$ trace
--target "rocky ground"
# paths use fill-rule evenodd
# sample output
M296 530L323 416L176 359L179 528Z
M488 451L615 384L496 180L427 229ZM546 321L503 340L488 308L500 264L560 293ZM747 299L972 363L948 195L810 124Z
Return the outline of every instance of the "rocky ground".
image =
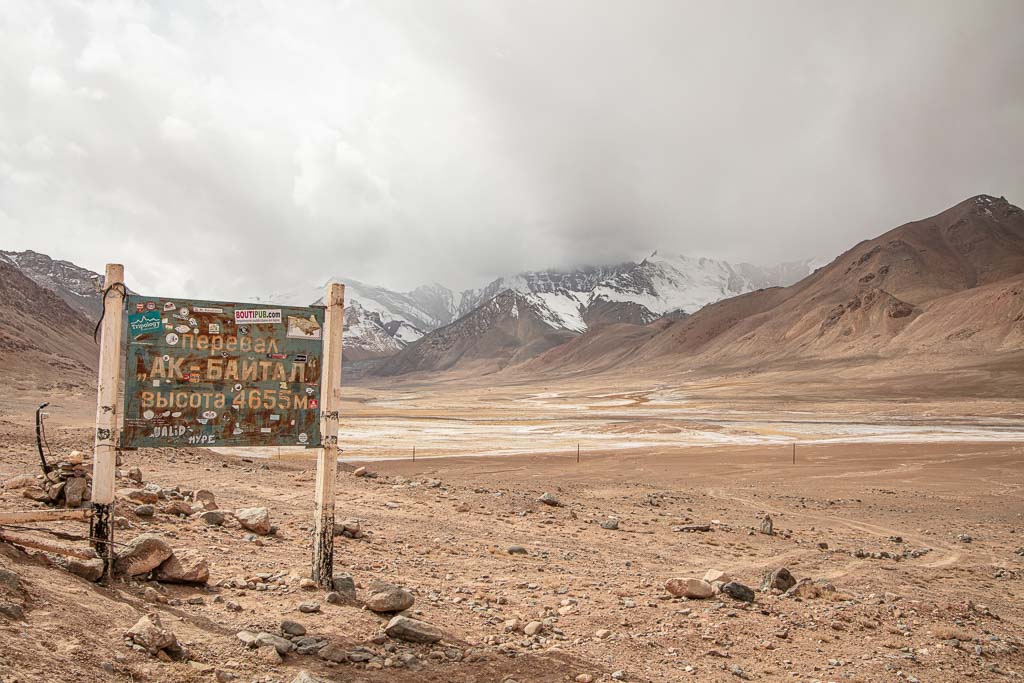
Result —
M309 460L248 460L201 451L150 450L126 453L118 485L118 542L150 536L118 549L133 572L155 562L153 579L144 574L103 587L64 569L54 556L0 542L0 682L17 681L449 681L944 681L1017 679L1024 670L1021 640L1024 629L1024 445L1013 443L843 444L802 447L797 465L789 462L789 449L738 446L586 455L578 465L573 456L529 455L367 463L365 473L345 465L339 473L335 592L324 591L305 581L310 567L314 464ZM25 420L0 421L0 480L38 471L33 434ZM50 429L54 454L88 450L88 429ZM13 487L0 490L0 511L44 508ZM88 528L79 521L30 525L82 536ZM65 538L58 541L84 549L87 543Z

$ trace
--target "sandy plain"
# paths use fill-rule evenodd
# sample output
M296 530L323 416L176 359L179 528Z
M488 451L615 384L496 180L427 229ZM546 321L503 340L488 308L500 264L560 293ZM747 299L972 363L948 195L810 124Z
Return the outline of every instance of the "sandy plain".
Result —
M352 573L360 593L376 578L398 583L415 593L414 615L445 630L443 645L409 645L379 638L385 619L356 605L327 605L322 591L301 591L297 582L309 569L314 464L307 452L244 453L155 449L125 453L125 466L140 465L146 481L167 488L212 489L224 510L266 504L279 531L254 543L237 525L214 527L168 515L137 517L131 503L119 500L120 540L149 531L204 554L212 569L208 588L122 581L109 588L86 583L37 557L5 552L0 564L18 573L27 593L25 621L0 621L0 681L140 681L214 681L216 677L289 682L303 669L325 681L572 681L578 679L644 681L905 681L1016 680L1024 670L1024 416L1014 398L893 395L795 386L789 394L767 389L773 383L708 380L685 383L651 383L619 392L580 382L417 384L346 387L342 427L343 466L338 479L338 517L359 519L364 538L336 538L336 570ZM313 656L287 655L281 664L264 662L233 635L241 629L275 630L285 617L345 648L367 647L370 662L332 664ZM37 470L30 412L40 397L25 394L0 406L0 478ZM165 663L125 647L121 634L145 612L157 611L185 645L193 663ZM675 599L663 586L672 577L701 577L709 569L722 569L757 591L753 604L718 595L706 600ZM51 409L49 436L54 453L88 448L90 401L82 396ZM796 576L828 583L817 598L798 599L759 589L765 572L785 566ZM217 584L262 572L282 575L282 589L256 592ZM0 489L0 510L27 509L36 504ZM142 599L148 585L173 602L155 604ZM552 508L536 501L542 492L553 493L564 505ZM766 513L774 519L774 535L758 531ZM298 604L319 601L319 613L300 614ZM520 628L534 619L544 626L529 637ZM353 477L354 465L365 465L377 477ZM676 531L690 524L709 525L707 533ZM419 664L395 666L401 655L412 653ZM46 525L81 534L80 524ZM611 517L619 521L617 531L600 526Z

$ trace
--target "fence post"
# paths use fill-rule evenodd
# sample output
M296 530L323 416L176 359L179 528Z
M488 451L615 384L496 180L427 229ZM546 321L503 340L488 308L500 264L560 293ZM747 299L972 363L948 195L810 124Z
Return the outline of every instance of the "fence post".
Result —
M120 381L124 299L123 264L106 264L103 299L104 310L101 330L92 490L92 517L90 525L90 534L97 552L104 560L104 575L109 578L112 568L113 551L115 467L119 409L118 404Z
M333 537L335 514L335 486L338 452L338 431L342 370L342 334L344 311L344 284L330 283L327 289L325 323L323 334L323 357L321 381L321 416L320 420L322 444L318 452L315 497L315 510L312 567L312 580L322 587L331 588L333 576Z

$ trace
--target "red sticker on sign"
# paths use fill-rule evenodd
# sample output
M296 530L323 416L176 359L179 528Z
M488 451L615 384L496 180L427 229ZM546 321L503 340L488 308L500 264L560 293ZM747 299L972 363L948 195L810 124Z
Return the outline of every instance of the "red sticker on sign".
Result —
M311 399L309 402L309 408L312 410L316 410L318 407L318 401L315 399Z

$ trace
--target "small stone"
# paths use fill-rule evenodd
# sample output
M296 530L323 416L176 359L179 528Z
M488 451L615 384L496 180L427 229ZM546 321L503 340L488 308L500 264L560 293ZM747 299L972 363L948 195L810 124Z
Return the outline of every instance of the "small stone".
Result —
M765 577L762 587L763 590L775 589L784 592L796 585L796 580L786 568L780 567L768 573Z
M144 616L132 627L125 632L125 637L133 643L142 647L152 654L165 649L177 646L177 640L174 634L163 626L157 613Z
M302 577L299 582L299 589L311 591L317 589L317 583L308 577Z
M256 645L257 634L246 630L236 633L236 637L247 647L254 648L258 645Z
M425 622L400 615L392 618L385 628L385 633L390 637L417 643L432 643L440 641L443 637L443 632L438 628Z
M258 535L267 535L271 533L272 527L269 516L269 510L265 507L242 508L236 511L235 515L242 527Z
M367 471L365 467L361 466L355 469L352 473L352 476L357 477L362 477L366 475Z
M215 497L212 491L201 489L194 492L192 496L193 501L200 504L204 511L209 511L216 510L218 507L215 501Z
M592 683L594 679L591 674L584 673L576 676L575 679L576 683Z
M520 554L524 555L528 554L528 550L524 547L520 545L512 545L507 547L507 553L512 555L516 554Z
M612 632L608 629L600 629L595 632L595 637L602 640L607 638L611 636Z
M563 506L563 503L559 499L549 492L544 492L538 499L538 501L546 505L557 507Z
M123 492L123 495L129 499L139 503L148 504L156 504L159 500L159 495L155 492L142 489L130 489Z
M318 656L326 661L341 663L348 661L348 655L346 651L337 645L329 644L318 650Z
M290 620L283 620L280 626L280 629L283 634L287 636L304 636L307 632L305 627L300 623Z
M129 468L126 475L127 479L137 484L143 484L143 478L141 470L138 466L134 466Z
M732 581L732 577L729 573L716 569L712 569L707 571L703 580L711 584L720 583L727 583Z
M64 490L65 504L70 508L78 508L82 503L88 490L88 483L85 477L72 477L67 480Z
M611 518L607 520L600 523L601 528L608 530L617 530L619 527L619 520L615 518Z
M772 519L769 515L765 515L761 521L760 532L767 535L773 535L773 523Z
M335 573L332 577L332 585L333 591L339 594L344 598L348 600L355 601L356 597L356 589L354 579L351 574L345 573Z
M705 599L711 597L714 593L714 587L706 581L694 578L674 578L666 581L665 586L666 590L672 595L676 597L685 597L689 599Z
M172 516L189 516L193 513L191 506L186 502L179 500L175 500L162 507L160 511L164 514Z
M820 594L819 588L808 578L803 578L785 592L785 596L794 598L807 599L817 598Z
M140 517L152 517L155 513L155 506L151 504L142 504L137 506L134 510L135 514Z
M381 582L375 582L368 587L369 594L365 600L366 607L375 612L399 612L411 608L415 601L413 595L405 589L392 584Z
M255 646L260 648L272 646L282 656L286 654L293 648L293 644L289 640L277 635L265 632L259 632L255 638Z
M618 670L614 672L611 675L614 680L625 680L626 676L625 672L621 670Z
M300 612L310 614L319 612L321 608L319 603L315 602L307 602L305 603L301 603L297 606Z
M528 636L533 636L538 634L543 628L543 623L539 621L531 621L524 626L523 632Z
M721 586L721 591L734 599L745 602L753 602L755 598L754 591L745 585L735 581L731 581Z
M221 526L226 522L227 516L223 511L217 510L208 510L201 513L198 518L206 524L212 526Z

